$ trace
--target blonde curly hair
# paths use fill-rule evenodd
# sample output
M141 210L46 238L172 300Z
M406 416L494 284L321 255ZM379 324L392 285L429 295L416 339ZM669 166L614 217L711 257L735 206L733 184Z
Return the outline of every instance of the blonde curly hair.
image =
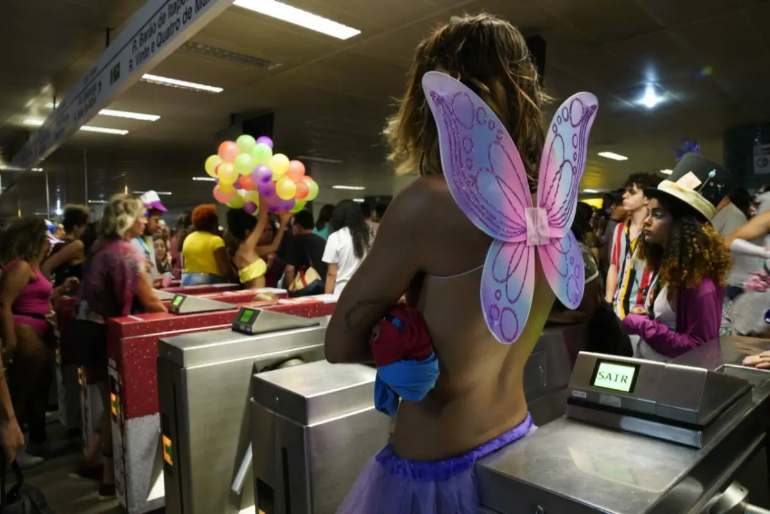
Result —
M521 156L531 184L536 183L538 167L545 138L545 123L541 109L551 99L541 88L537 70L532 60L524 37L513 25L490 14L455 16L418 45L407 80L407 91L399 103L398 112L388 120L384 133L391 148L389 159L397 164L397 172L403 173L419 169L422 175L441 174L437 128L422 88L422 78L428 71L441 71L459 80L483 99L494 111L508 130Z
M136 220L145 216L145 208L140 198L134 195L122 194L117 194L113 196L105 207L103 217L100 224L99 231L101 237L106 238L112 238L114 237L125 238L126 233L134 224Z
M692 208L676 200L661 197L657 199L664 208L672 214L673 218L669 236L665 246L649 243L643 239L640 245L640 257L646 260L649 268L657 269L659 273L659 287L668 286L669 293L674 294L682 287L689 288L697 288L704 278L711 278L721 287L725 287L727 274L731 266L731 256L725 246L723 237L717 232L715 228Z

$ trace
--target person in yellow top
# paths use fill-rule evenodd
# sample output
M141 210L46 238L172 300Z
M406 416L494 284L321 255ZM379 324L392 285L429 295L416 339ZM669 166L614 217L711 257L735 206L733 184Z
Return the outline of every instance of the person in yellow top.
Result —
M262 256L266 256L276 251L280 245L287 224L292 214L284 214L281 218L281 224L279 232L270 244L265 246L257 246L269 222L268 209L260 209L259 220L240 209L230 209L227 214L228 226L228 234L232 237L233 243L230 249L233 262L238 271L239 280L246 289L256 289L265 287L265 275L267 271L267 265ZM264 206L266 202L261 202Z
M219 221L215 205L200 205L192 212L192 223L195 230L185 238L182 249L183 271L181 286L185 287L208 284L227 283L235 276L227 252L223 238L219 234Z

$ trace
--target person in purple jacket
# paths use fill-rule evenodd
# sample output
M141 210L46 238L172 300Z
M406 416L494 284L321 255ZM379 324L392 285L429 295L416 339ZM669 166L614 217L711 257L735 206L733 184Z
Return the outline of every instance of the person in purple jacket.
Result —
M644 228L644 239L640 248L640 258L646 259L648 266L657 272L649 288L645 305L637 307L622 321L626 332L639 338L635 342L635 356L664 361L678 356L696 347L718 339L727 272L730 267L730 256L721 236L709 222L716 212L714 205L703 196L703 191L711 188L718 179L708 160L700 157L676 182L664 181L655 189L645 190L645 195L650 199L648 216Z

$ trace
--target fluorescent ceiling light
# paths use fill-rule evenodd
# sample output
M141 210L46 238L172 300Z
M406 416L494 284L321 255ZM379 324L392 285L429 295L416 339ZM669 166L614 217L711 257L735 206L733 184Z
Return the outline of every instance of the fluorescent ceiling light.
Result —
M125 135L129 133L129 130L124 130L108 128L89 126L82 126L79 130L90 132L94 132L107 134L120 135Z
M144 121L157 121L161 117L157 115L143 114L123 111L104 109L98 112L101 115L115 117L132 119Z
M109 202L106 200L95 200L89 199L88 202L90 204L106 204Z
M307 156L303 156L301 155L296 158L309 161L324 163L338 164L344 162L341 160L321 157Z
M361 31L303 10L275 0L235 0L234 5L315 31L343 40L353 37L361 33Z
M365 190L365 187L361 186L357 186L339 185L335 185L331 187L334 189L345 190Z
M599 152L598 155L606 158L618 161L624 161L629 159L625 156L611 152Z
M595 193L600 193L601 191L602 190L594 189L584 189L583 192L586 193L592 194Z
M671 175L673 172L673 170L669 169L668 169L661 170L661 173L667 175Z
M637 100L638 103L648 108L648 109L652 109L660 103L664 101L664 98L656 93L655 88L653 84L648 84L645 89L644 95Z
M44 122L43 120L29 119L27 119L22 122L26 125L37 126L42 126Z
M160 192L156 191L156 194L159 195L172 195L172 192ZM140 195L145 193L148 191L133 191L132 194L136 195Z
M141 79L145 82L179 88L212 93L222 93L223 88L205 85L169 78L149 74L145 74Z
M195 181L214 182L216 181L216 179L212 177L207 177L209 176L205 177L192 177L192 180Z
M353 201L357 203L364 203L365 201L364 199L360 198L354 198Z
M38 168L32 168L31 171L34 172L42 172L44 171L43 168L42 168L36 167Z

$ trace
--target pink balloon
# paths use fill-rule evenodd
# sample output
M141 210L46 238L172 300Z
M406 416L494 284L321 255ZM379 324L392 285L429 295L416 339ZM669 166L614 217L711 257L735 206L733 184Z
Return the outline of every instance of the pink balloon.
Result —
M297 182L301 180L305 174L305 167L302 162L296 160L292 160L289 165L289 169L287 170L286 175L294 181Z
M296 184L297 189L296 198L300 200L306 198L309 193L309 185L303 180L299 180Z
M255 168L252 173L252 177L257 184L270 182L272 179L272 172L269 167L264 165L260 165Z
M229 163L233 163L235 159L239 154L239 151L236 143L231 141L225 141L219 146L218 153L219 157L225 162Z
M214 187L213 192L214 198L219 202L223 204L229 203L234 197L236 193L234 189L230 192L224 192L220 189L218 185Z
M253 214L257 209L257 205L253 202L248 202L244 205L243 210L248 214Z

